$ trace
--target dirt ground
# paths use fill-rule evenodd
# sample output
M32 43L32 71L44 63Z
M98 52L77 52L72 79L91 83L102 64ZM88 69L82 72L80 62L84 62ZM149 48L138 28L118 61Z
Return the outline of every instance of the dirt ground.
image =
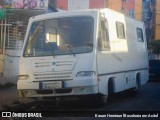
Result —
M16 86L17 80L14 78L9 78L11 79L5 78L0 77L0 84L3 85L6 83L10 82L15 84L16 85L10 88L8 88L0 89L0 108L5 105L8 105L18 100L18 92Z
M16 86L11 88L6 89L8 88L1 90L0 91L0 107L4 106L5 105L9 105L14 102L18 100L18 92L16 88Z

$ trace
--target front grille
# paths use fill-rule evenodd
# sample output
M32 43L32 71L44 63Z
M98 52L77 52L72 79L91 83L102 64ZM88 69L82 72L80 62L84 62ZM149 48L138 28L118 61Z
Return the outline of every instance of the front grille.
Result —
M53 90L37 90L37 94L53 94Z
M72 58L73 59L69 59L69 57L67 60L57 59L42 59L44 60L37 59L33 60L32 63L33 71L36 72L61 72L62 70L67 72L68 71L73 71L74 67L75 67L76 63L77 60Z
M56 94L57 92L57 94L64 93L71 93L72 91L72 89L70 88L66 88L64 89L56 89L54 90ZM41 90L37 90L37 94L53 94L53 90Z
M55 72L53 73L34 73L34 78L36 81L39 80L67 80L71 79L71 76L72 72L56 73Z

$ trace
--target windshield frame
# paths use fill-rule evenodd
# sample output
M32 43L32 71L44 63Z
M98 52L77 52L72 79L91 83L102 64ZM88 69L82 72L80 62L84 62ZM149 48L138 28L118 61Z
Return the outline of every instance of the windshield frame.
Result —
M40 57L51 56L55 56L53 57L57 56L68 55L73 55L75 56L77 54L82 54L94 52L93 51L95 45L93 44L95 44L94 41L94 30L95 24L94 24L95 22L94 17L90 15L77 15L75 16L66 16L53 18L45 19L37 20L33 21L30 25L30 27L28 31L28 33L26 39L25 45L23 51L23 57ZM29 43L29 39L32 26L35 22L42 22L42 20L45 24L45 21L50 20L56 19L67 18L75 18L77 17L87 17L92 19L91 26L91 28L90 29L92 34L91 35L92 41L91 50L90 50L86 52L74 52L74 50L68 46L68 48L70 52L69 52L66 54L55 54L54 51L51 50L51 52L53 52L52 54L48 55L33 55L35 56L26 55L27 46Z

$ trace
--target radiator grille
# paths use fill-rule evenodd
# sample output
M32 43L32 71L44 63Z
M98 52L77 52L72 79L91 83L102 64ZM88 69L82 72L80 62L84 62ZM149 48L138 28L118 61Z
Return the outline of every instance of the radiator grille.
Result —
M34 78L36 81L39 80L67 80L71 79L71 77L72 73L70 72L61 73L57 73L53 72L55 73L34 73Z

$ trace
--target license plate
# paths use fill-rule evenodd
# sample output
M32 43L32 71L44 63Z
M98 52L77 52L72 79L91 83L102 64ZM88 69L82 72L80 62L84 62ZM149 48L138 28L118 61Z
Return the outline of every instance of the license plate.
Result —
M62 88L62 82L60 81L54 81L56 82L43 83L43 84L42 88L45 89L53 89Z

